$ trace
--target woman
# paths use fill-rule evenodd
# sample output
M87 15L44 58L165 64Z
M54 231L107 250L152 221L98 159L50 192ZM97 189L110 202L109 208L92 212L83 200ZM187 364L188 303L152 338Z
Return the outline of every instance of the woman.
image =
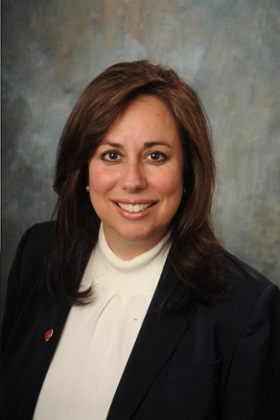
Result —
M214 165L206 116L195 92L172 71L145 61L115 64L94 79L82 95L71 114L61 137L56 168L55 189L58 194L55 222L36 225L27 231L21 240L10 275L3 326L2 352L3 358L3 419L65 420L80 419L116 420L195 419L279 419L280 357L280 292L276 286L228 253L220 246L213 232L210 213L214 174Z

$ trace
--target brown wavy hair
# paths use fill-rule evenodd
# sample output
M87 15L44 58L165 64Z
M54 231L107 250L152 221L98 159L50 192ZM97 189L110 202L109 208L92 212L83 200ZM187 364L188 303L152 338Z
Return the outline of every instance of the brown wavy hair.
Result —
M182 142L184 157L184 194L180 206L171 223L172 246L168 257L180 281L179 287L181 291L171 309L178 310L194 302L203 304L228 296L228 289L221 270L220 257L223 251L213 232L211 220L211 208L215 168L211 143L211 135L206 115L198 96L190 86L186 83L171 69L143 60L132 62L125 62L112 65L92 81L82 94L69 117L61 136L58 150L54 188L58 195L57 205L55 210L56 218L55 240L48 262L44 280L44 287L52 298L69 305L85 303L90 295L90 290L82 292L78 290L85 266L97 241L100 221L91 204L89 196L85 189L88 179L88 163L104 136L112 125L134 99L141 95L154 95L166 104L177 124ZM168 306L169 294L162 305L163 312Z

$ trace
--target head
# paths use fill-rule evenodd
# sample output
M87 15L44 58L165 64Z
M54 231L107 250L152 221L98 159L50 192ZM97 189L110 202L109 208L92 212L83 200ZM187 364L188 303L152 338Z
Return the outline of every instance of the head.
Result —
M69 227L79 234L82 230L82 226L91 231L97 232L100 221L93 208L88 194L85 190L85 186L88 182L88 170L89 162L105 136L117 120L136 99L145 96L154 96L165 104L175 121L179 134L183 152L183 160L182 183L184 192L179 206L171 222L173 235L176 237L195 232L209 222L213 184L214 165L211 147L211 141L206 118L203 108L196 93L172 70L158 65L154 65L146 61L142 61L119 63L110 67L93 80L81 96L71 114L63 132L59 147L54 188L59 195L57 211Z

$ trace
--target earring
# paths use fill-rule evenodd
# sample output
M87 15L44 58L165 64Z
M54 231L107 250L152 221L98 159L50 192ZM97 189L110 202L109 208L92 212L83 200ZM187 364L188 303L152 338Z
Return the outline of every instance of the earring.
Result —
M183 192L184 195L186 193L186 189L184 189Z
M88 193L89 191L89 186L87 185L86 184L85 189Z

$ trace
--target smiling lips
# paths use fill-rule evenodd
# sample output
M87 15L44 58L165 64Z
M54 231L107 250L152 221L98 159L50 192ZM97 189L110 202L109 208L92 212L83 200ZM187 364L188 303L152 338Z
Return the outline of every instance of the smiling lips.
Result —
M153 203L145 204L131 204L119 203L118 201L117 205L122 209L129 212L133 213L137 213L147 209L147 208L151 207Z

